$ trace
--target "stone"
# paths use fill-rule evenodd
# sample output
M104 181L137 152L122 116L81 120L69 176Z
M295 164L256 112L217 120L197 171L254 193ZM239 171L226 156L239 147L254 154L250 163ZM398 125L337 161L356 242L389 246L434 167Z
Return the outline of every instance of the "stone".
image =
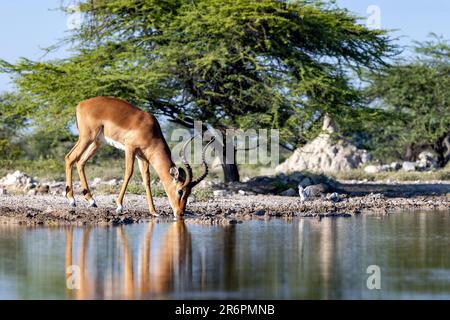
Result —
M15 171L15 172L7 174L6 176L0 179L0 185L9 186L24 186L31 183L35 182L32 178L27 175L26 174L19 171Z
M418 160L431 161L437 161L438 159L435 153L434 153L430 151L424 151L420 153L417 158Z
M438 158L436 154L430 151L423 151L418 155L418 159L416 162L416 167L421 171L438 168L439 167L438 162Z
M34 189L38 186L34 183L28 183L24 186L23 191L26 192L32 189Z
M416 168L420 171L426 171L428 167L428 161L426 160L419 160L415 162Z
M289 178L284 174L280 174L279 176L278 174L278 179L280 183L284 184L288 184L289 182Z
M7 194L7 190L3 188L0 188L0 195L6 195Z
M403 171L410 172L416 171L416 163L414 162L405 161L404 163L403 161L402 169Z
M341 199L340 195L336 192L329 194L326 196L327 201L328 200L330 200L334 202L338 202L342 200Z
M364 149L360 149L361 151L360 150L361 163L364 164L369 162L373 160L373 159L372 155L365 150Z
M196 201L196 197L194 195L190 195L187 200L187 203L190 204L195 203Z
M36 188L29 190L27 193L27 195L36 195L37 193L37 189Z
M203 180L198 184L198 188L206 188L212 185L212 182L208 180Z
M371 198L379 200L379 199L383 199L386 197L381 193L370 193L369 196Z
M377 165L369 165L364 168L364 172L368 173L369 174L373 174L381 172L382 170L381 166Z
M292 196L297 196L297 191L295 189L291 188L289 189L284 191L280 193L280 195L285 196L294 197Z
M390 165L391 169L396 171L402 168L402 165L398 162L392 162Z
M92 183L94 186L100 184L102 181L102 179L98 177L94 178L94 179Z
M243 190L238 190L238 194L241 195L246 195L246 192Z
M311 197L316 197L320 196L325 193L329 190L329 187L327 185L320 183L322 184L319 184L308 186L305 188L304 189L305 193L309 195Z
M118 180L116 179L112 179L108 181L107 184L111 186L115 186L118 185Z
M255 214L255 215L260 216L264 216L266 213L266 211L261 209L261 210L256 211Z
M313 182L309 177L305 177L307 178L302 179L299 184L299 186L302 186L304 188L313 184Z
M385 172L393 170L392 169L390 165L391 164L384 164L386 165L382 165L381 168L381 172Z
M287 176L287 182L298 183L304 179L305 177L305 175L301 172L293 172L288 175L290 176ZM284 172L277 176L285 176Z
M214 190L213 192L213 196L216 197L225 197L229 195L228 191L226 190Z
M431 161L430 164L430 168L432 169L436 169L440 168L439 163L436 161Z
M49 185L45 184L46 185L40 185L36 188L36 192L40 194L45 194L49 193L49 189L50 189Z
M55 182L50 184L50 188L60 188L64 186L65 186L65 182Z

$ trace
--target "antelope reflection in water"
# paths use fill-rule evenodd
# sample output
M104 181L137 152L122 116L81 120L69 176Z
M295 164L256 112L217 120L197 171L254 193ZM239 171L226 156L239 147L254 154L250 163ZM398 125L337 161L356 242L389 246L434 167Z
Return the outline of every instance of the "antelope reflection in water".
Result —
M118 261L118 268L113 267L106 270L94 270L106 273L104 277L91 277L87 263L87 253L90 229L84 229L77 262L73 260L73 228L67 229L66 234L66 269L74 265L79 267L78 289L73 290L67 289L67 297L76 299L113 298L135 299L144 298L163 298L165 294L175 289L189 289L192 285L192 251L191 236L184 222L180 220L170 224L161 242L156 245L152 243L154 223L150 222L146 231L141 249L137 253L137 259L133 259L133 251L130 247L128 237L123 227L118 227L115 234L120 254L114 254ZM115 274L120 269L120 275Z

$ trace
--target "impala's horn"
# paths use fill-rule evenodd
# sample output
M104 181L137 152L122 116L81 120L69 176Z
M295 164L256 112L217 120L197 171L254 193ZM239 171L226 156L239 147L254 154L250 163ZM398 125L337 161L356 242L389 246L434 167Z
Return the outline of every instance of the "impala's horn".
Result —
M196 137L194 136L183 145L181 158L182 158L183 165L185 166L187 175L186 180L183 186L188 186L188 185L192 188L202 181L208 174L208 167L206 162L205 155L207 148L214 142L215 138L216 137L212 137L212 138L205 146L202 151L202 164L204 171L202 175L195 180L193 182L192 178L193 179L192 169L186 158L185 153L186 146Z
M183 186L187 185L190 183L191 183L193 176L192 169L189 163L186 158L185 151L187 145L196 137L194 136L186 142L183 146L181 152L181 158L182 162L186 169L186 178L185 182Z
M214 142L215 138L216 137L212 137L210 141L206 144L202 151L202 165L204 169L204 171L202 175L195 180L191 182L190 183L190 187L192 188L202 181L204 179L205 179L208 174L208 168L205 157L206 151L209 146Z

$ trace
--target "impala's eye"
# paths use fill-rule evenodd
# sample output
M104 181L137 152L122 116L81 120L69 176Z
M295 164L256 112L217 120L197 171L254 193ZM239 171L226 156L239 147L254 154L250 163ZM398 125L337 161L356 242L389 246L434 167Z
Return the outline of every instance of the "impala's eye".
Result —
M183 193L183 191L184 190L180 189L176 192L178 192L179 197L182 197Z

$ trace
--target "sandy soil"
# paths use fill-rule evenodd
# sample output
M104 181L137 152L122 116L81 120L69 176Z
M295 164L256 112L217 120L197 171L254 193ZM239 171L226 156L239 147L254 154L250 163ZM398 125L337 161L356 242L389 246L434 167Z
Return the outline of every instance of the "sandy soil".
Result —
M301 203L299 197L288 197L264 195L241 196L235 195L223 198L217 198L206 201L196 201L189 203L188 208L189 213L185 215L186 222L212 225L219 224L231 224L253 219L269 219L273 217L349 217L356 214L366 213L387 214L402 211L425 210L450 210L450 184L427 184L422 187L417 185L405 185L347 184L342 184L340 190L347 193L342 196L341 201L333 202L322 197ZM150 217L146 205L145 196L127 194L125 198L125 211L121 214L115 213L115 195L100 195L95 197L99 208L89 208L79 195L76 209L69 207L65 198L59 195L38 195L34 196L16 195L6 195L0 196L0 223L30 225L112 225L144 222L154 218ZM155 204L162 217L155 219L172 219L171 211L166 198L155 198Z

